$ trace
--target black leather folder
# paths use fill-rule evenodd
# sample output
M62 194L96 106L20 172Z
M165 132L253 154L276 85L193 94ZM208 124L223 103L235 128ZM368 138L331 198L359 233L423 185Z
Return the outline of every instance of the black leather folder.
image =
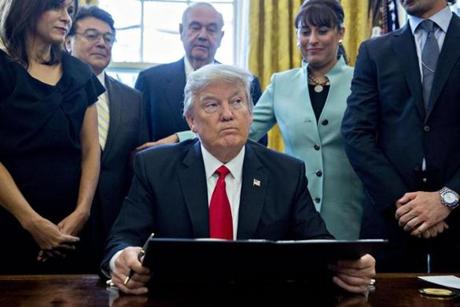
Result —
M328 240L277 241L255 240L239 240L235 241L204 239L175 239L151 238L146 244L145 256L142 264L151 269L153 280L161 282L176 282L199 281L211 282L218 281L265 281L326 279L330 280L331 274L330 265L341 259L356 259L381 247L385 244L386 240L362 240L350 241Z

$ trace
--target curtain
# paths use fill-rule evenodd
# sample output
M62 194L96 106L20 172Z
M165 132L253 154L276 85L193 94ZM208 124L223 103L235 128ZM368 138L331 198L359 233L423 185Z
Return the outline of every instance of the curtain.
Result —
M249 17L249 68L252 73L259 77L262 89L265 89L270 82L271 74L277 72L300 66L301 62L301 55L296 45L297 43L294 25L294 18L303 0L250 0ZM281 151L284 149L277 125L269 133L269 147Z
M359 47L362 41L370 37L372 25L369 13L369 1L359 0L341 0L345 15L345 34L343 42L345 48L348 56L349 64L353 66L355 62Z
M79 0L79 4L82 5L98 5L98 0Z

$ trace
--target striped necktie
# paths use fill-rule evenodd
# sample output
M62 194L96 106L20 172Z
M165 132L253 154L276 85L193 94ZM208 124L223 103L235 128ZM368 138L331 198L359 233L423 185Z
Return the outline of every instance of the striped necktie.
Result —
M98 98L97 104L98 120L98 124L99 142L102 149L103 150L104 150L106 143L107 135L108 135L110 115L109 114L109 108L108 106L106 93L102 93Z

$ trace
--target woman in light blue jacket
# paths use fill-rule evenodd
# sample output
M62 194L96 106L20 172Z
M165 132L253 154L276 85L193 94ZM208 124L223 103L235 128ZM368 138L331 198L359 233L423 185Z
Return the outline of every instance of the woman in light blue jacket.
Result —
M343 49L340 43L344 33L343 23L344 12L337 0L310 0L304 2L295 20L298 42L303 58L303 67L274 74L271 83L261 97L253 111L253 123L250 133L252 139L257 140L278 122L287 153L304 161L306 166L309 191L316 207L325 221L328 229L337 239L358 239L361 222L363 194L361 183L352 168L344 151L340 128L354 70L346 64Z

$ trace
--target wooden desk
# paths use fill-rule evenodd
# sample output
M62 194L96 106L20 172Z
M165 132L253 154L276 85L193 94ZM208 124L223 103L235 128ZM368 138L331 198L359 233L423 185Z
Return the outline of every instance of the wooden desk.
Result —
M235 285L220 289L212 298L208 298L208 289L201 288L185 290L169 289L162 293L154 293L150 296L135 296L119 295L116 289L106 289L105 284L95 275L4 276L0 276L0 306L134 306L217 306L256 305L273 306L371 306L408 306L412 307L437 306L460 306L460 299L440 300L425 298L418 293L418 288L427 286L428 284L415 278L416 274L379 274L376 279L376 290L370 294L367 300L362 296L340 296L324 295L315 298L314 296L289 285L283 290L264 287L257 289L245 286L241 288Z

